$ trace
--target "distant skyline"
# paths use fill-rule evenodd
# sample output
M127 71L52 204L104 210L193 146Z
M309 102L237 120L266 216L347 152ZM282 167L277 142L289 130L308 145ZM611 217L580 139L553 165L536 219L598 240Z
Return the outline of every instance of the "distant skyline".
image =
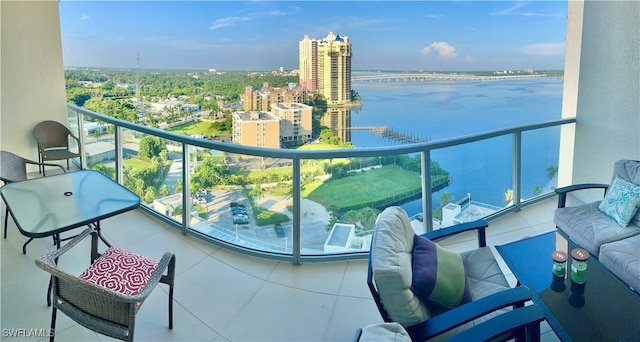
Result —
M306 36L317 39L326 37L331 32L348 37L353 47L352 70L488 71L493 70L559 70L564 68L567 1L176 1L73 1L61 0L59 4L64 66L136 68L136 54L140 55L140 69L157 69L277 70L280 66L288 70L298 69L298 43Z

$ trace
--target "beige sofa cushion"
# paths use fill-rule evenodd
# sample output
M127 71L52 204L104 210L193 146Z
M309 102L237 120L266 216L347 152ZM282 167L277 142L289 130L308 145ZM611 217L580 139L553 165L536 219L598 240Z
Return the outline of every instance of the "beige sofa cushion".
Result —
M382 302L392 320L406 327L422 322L430 317L430 310L410 289L412 282L411 255L413 248L413 241L415 233L404 210L399 207L388 207L378 218L374 232L375 236L371 252L373 277Z
M375 341L384 342L410 342L411 338L405 329L398 323L393 322L391 323L382 323L372 324L362 328L362 333L358 341L361 342L371 342Z
M599 256L600 248L603 244L640 234L640 227L636 225L634 219L629 226L623 228L614 220L599 210L600 200L587 204L573 207L557 208L554 214L554 224L567 235L578 245L586 249L594 256Z
M640 293L640 234L632 237L609 243L603 244L600 249L599 260L604 266L621 279L628 285L633 288L636 292Z

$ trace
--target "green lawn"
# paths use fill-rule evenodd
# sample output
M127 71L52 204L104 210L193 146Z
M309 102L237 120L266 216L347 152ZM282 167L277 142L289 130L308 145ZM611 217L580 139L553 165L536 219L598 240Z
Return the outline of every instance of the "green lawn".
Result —
M318 143L313 143L311 144L306 144L299 147L298 150L319 150L338 149L342 149L341 147L334 145L330 144Z
M333 206L340 210L344 210L366 206L373 204L377 202L397 198L421 189L421 182L420 175L394 166L388 166L382 168L360 173L343 178L329 181L325 183L316 183L309 185L305 185L302 196L319 203L326 207Z
M150 167L150 163L146 161L136 158L132 158L124 160L124 165L129 166L135 169L140 170L145 168Z
M169 131L180 134L187 135L205 135L207 138L217 133L213 127L213 123L202 121L197 122L191 122L167 129Z

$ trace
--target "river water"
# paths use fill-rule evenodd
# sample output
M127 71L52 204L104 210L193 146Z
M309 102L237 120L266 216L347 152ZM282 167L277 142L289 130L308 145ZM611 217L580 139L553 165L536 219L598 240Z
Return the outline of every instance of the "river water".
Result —
M418 139L439 140L552 120L561 119L562 91L562 80L554 77L540 77L536 78L482 81L434 82L392 82L354 83L351 87L361 95L363 104L361 108L351 110L351 126L385 126L395 131ZM436 206L439 198L445 192L452 194L458 200L470 195L475 200L498 206L504 206L504 192L512 187L512 176L511 161L512 137L508 136L473 144L433 151L432 158L451 174L453 180L450 186L434 194L433 201ZM524 198L531 197L536 186L543 188L550 183L546 168L558 165L559 128L552 128L523 134L523 146L522 163L523 175L522 194ZM351 142L357 147L371 147L397 145L397 142L368 131L351 130ZM411 216L421 211L420 200L402 204Z

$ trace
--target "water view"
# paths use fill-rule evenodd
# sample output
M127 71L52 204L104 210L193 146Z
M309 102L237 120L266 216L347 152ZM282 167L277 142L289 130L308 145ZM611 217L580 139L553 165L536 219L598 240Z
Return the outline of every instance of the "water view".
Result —
M351 127L385 126L405 135L432 141L462 136L561 118L562 92L562 80L552 76L526 79L483 81L439 82L403 82L393 83L379 82L354 84L353 88L362 96L363 107L351 111ZM452 174L451 185L433 195L434 206L442 194L450 192L457 201L470 195L474 200L500 207L504 205L504 191L512 187L511 153L512 145L510 138L495 138L484 142L434 151L431 158ZM534 133L523 133L523 154L522 163L523 175L522 194L525 199L531 197L535 187L546 188L550 180L546 168L557 165L558 158L559 128L553 128ZM351 130L351 142L358 147L367 147L397 145L398 142L365 130ZM402 205L412 216L422 211L420 199Z

